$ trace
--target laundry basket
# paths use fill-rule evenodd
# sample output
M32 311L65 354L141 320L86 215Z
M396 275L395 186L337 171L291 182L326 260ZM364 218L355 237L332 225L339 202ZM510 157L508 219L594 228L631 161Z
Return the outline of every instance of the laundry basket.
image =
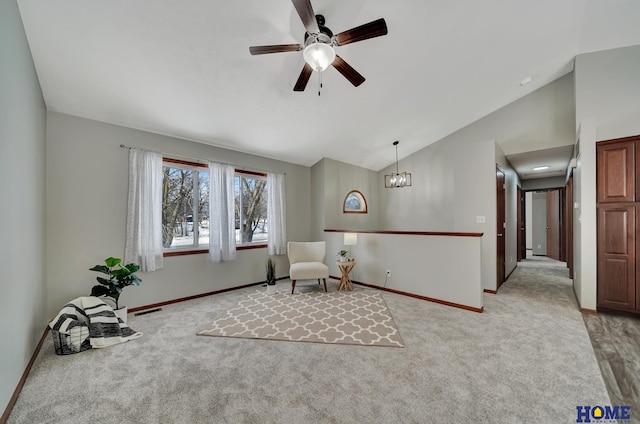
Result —
M51 330L54 344L54 350L57 355L67 355L81 352L92 348L90 344L88 326L85 324L81 324L69 329L69 334L63 334L55 330Z

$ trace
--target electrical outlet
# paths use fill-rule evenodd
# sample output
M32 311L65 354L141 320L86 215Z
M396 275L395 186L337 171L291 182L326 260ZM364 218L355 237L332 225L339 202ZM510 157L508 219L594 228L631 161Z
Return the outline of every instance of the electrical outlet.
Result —
M386 276L389 277L391 276L391 271L392 270L388 269L386 271Z

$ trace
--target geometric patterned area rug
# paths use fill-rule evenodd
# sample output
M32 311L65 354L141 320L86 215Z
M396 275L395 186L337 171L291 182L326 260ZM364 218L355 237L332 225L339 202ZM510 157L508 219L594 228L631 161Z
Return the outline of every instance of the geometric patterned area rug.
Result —
M306 342L396 347L404 347L402 339L384 300L379 292L367 291L329 293L317 292L296 294L280 293L269 295L262 291L255 292L209 326L196 334L210 336L261 339Z

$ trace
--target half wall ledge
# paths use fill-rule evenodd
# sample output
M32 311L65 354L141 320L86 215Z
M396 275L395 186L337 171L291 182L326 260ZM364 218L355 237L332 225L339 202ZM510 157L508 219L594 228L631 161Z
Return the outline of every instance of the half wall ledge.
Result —
M352 255L356 261L356 265L352 272L352 281L384 290L476 312L483 312L483 291L481 277L482 233L451 232L397 231L325 229L324 236L329 254L343 249L343 233L358 233L357 245L352 246ZM341 274L334 261L329 260L330 275Z
M377 234L386 234L409 235L437 236L462 237L482 237L484 233L468 232L435 232L413 231L404 231L382 230L354 230L332 229L325 229L324 232L349 233Z

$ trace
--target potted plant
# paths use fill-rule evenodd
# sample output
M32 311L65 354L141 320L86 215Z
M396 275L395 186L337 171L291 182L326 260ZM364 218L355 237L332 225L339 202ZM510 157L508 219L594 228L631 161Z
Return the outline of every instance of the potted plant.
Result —
M139 264L131 263L126 265L122 265L122 260L118 258L110 257L105 260L105 265L96 265L89 270L106 274L107 278L99 276L96 278L99 284L94 286L91 291L91 296L99 297L104 296L112 299L115 306L114 310L119 317L126 323L126 318L127 310L126 306L120 307L118 301L123 289L128 286L133 285L140 285L142 280L135 274L140 268Z
M266 265L266 270L267 294L276 294L276 263L274 259L268 258Z
M339 256L339 261L342 262L347 262L347 257L348 251L343 249L337 253L337 256Z

